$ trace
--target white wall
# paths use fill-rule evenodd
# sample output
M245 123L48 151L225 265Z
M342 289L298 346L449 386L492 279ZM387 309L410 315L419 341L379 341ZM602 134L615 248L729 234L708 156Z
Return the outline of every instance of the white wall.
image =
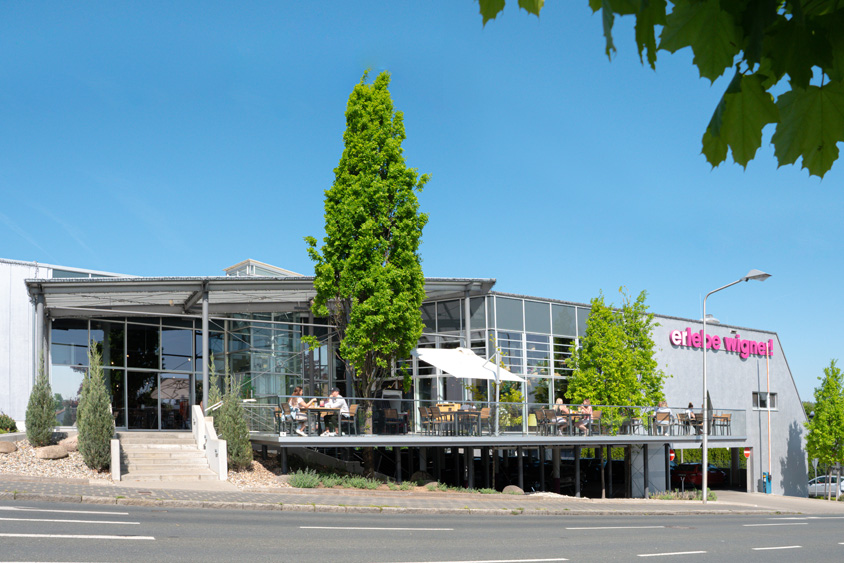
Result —
M35 371L34 344L35 316L34 306L30 299L24 282L26 278L49 277L50 269L33 264L0 260L0 410L17 421L23 421Z

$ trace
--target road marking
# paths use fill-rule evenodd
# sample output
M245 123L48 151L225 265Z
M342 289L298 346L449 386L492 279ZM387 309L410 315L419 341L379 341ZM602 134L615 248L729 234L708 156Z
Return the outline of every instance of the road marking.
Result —
M666 556L684 555L699 554L704 554L708 552L704 551L689 551L687 552L672 552L664 553L642 554L638 554L638 557L645 557Z
M26 534L0 533L0 537L42 538L63 539L103 539L126 540L154 540L154 536L137 536L115 535L73 535L51 534Z
M770 550L789 549L793 549L802 548L802 546L796 545L792 546L787 546L765 547L760 547L752 548L752 550Z
M759 524L744 524L743 527L756 527L775 526L779 526L802 525L808 525L808 522L785 522L781 523Z
M45 512L54 513L86 514L122 515L128 515L128 512L118 512L96 511L61 510L47 509L40 509L25 507L8 507L0 506L0 510L11 511Z
M449 561L438 561L416 562L414 563L532 563L549 562L568 561L568 559L562 558L547 558L545 559L515 559L493 560L471 560Z
M810 516L808 517L791 517L773 518L769 518L769 520L798 520L821 519L844 519L844 516Z
M453 531L453 528L421 528L399 527L350 527L328 526L300 526L300 529L340 530L373 530L396 531Z
M37 522L68 523L102 524L131 525L139 525L141 522L102 521L94 520L81 520L59 519L43 519L21 518L6 518L0 517L0 521L14 521Z
M613 526L591 527L570 527L564 528L567 530L599 530L622 529L664 529L666 526L658 525L652 526Z

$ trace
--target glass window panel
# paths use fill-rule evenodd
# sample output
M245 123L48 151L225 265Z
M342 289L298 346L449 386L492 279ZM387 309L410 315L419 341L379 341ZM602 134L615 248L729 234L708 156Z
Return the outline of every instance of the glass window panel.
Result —
M139 324L151 325L160 326L160 317L143 316L138 317L131 317L127 318L128 323Z
M99 349L104 367L124 367L126 356L124 348L125 325L122 321L118 322L108 321L92 321L91 326L91 339L99 344Z
M549 334L551 331L550 308L550 304L531 301L524 301L525 313L525 331L530 332Z
M542 335L526 334L527 346L526 356L527 364L527 374L530 376L537 376L548 377L550 374L550 352L549 337Z
M116 427L126 427L125 390L125 371L116 369L104 369L105 381L110 393L110 399Z
M51 388L54 395L54 405L56 413L56 425L61 426L75 426L79 397L84 376L87 368L76 366L65 366L53 365L51 371Z
M79 272L64 270L56 269L52 269L52 279L65 278L88 278L90 274L83 272Z
M59 319L52 322L51 337L51 356L53 365L64 365L87 366L88 362L87 354L88 350L88 322L84 320L68 319Z
M128 324L127 329L127 367L159 369L159 330L157 326L145 326Z
M573 337L577 335L577 328L575 307L557 304L552 304L553 326L553 334Z
M436 332L436 303L424 303L421 308L422 320L426 329L431 332Z
M479 297L481 298L470 298L470 329L486 329L485 300L485 298Z
M162 317L162 324L168 326L180 328L194 328L194 323L193 319L189 318L171 317Z
M437 315L438 327L437 332L452 332L461 330L461 300L455 300L453 301L439 302L437 305Z
M192 342L193 330L178 329L163 327L161 334L161 343L162 369L182 371L193 371L193 366L192 362L193 354Z
M554 358L553 371L555 375L567 377L571 371L566 364L566 360L571 356L574 344L574 338L553 337L553 354Z
M511 332L503 332L499 331L497 340L501 355L501 361L508 370L519 375L523 373L523 358L524 354L521 335L523 333Z
M522 300L508 298L496 297L497 325L498 329L516 330L519 331L523 330L523 325Z
M582 338L586 333L586 323L588 315L590 310L587 308L577 308L577 317L578 333L578 337Z

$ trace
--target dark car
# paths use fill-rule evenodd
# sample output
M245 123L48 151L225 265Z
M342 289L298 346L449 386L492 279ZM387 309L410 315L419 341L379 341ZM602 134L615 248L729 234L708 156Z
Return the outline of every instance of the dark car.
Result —
M701 487L703 478L702 467L702 463L684 463L679 465L672 471L671 478L672 487L680 488L682 482L685 487ZM708 487L719 486L725 484L727 480L727 474L722 470L710 464L708 472Z

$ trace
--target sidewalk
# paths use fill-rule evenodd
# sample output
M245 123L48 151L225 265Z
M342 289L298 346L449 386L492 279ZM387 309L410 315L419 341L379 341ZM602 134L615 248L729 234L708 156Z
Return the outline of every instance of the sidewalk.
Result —
M491 495L435 492L371 491L323 489L268 489L248 492L236 490L226 482L199 482L191 486L153 482L133 485L91 484L83 480L37 478L0 474L0 500L10 500L171 507L324 512L452 514L503 515L647 515L742 514L779 514L844 515L844 502L828 502L811 499L717 490L718 500L704 505L700 502L635 499L584 499L542 493L520 496L497 494Z

